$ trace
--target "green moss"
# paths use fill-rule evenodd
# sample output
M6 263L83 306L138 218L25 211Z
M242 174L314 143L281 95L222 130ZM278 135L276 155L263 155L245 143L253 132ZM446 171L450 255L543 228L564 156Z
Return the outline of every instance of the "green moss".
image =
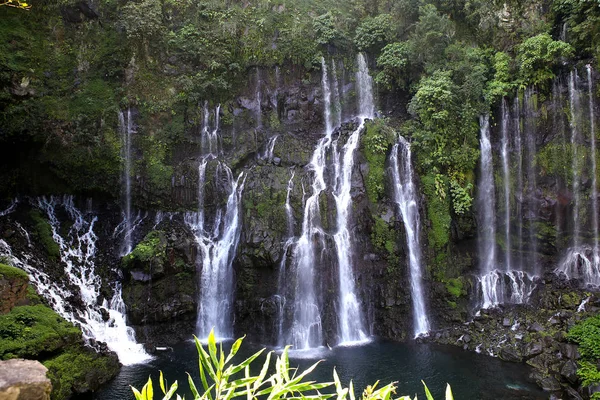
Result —
M32 306L21 306L15 307L7 314L0 316L0 359L8 359L17 357L26 358L40 358L45 355L54 353L66 345L79 342L81 338L81 331L76 327L62 318L47 306L39 304Z
M48 256L52 259L58 259L60 256L60 248L53 238L52 228L48 221L41 215L40 211L36 209L32 209L29 214L34 226L33 234L42 244Z
M584 320L571 327L567 335L568 339L578 344L581 358L578 362L578 367L577 374L582 380L582 386L594 385L600 383L600 371L598 371L597 365L600 358L600 315L595 315Z
M113 358L97 354L93 350L81 347L73 347L58 356L44 362L44 364L48 369L47 375L51 380L53 388L51 396L52 400L60 400L69 398L73 393L83 393L93 389L90 385L97 386L97 384L108 381L118 370L118 362Z
M451 278L446 281L445 285L447 290L450 295L456 298L457 298L463 295L466 295L466 291L464 290L464 286L463 282L461 278Z
M371 122L367 123L365 131L362 138L362 144L363 152L370 168L365 178L365 184L368 197L372 204L377 204L379 200L383 197L385 188L385 167L386 157L389 149L394 142L396 136L394 131L380 118Z
M0 278L11 279L21 279L27 281L28 279L28 274L24 271L18 268L14 267L4 264L0 263Z
M149 267L150 262L157 259L165 261L166 257L166 242L164 239L164 231L150 231L141 242L136 245L132 252L122 258L122 264L124 268L129 269L139 265L143 266L146 272Z
M427 198L427 215L430 222L431 226L428 232L428 236L429 246L437 251L448 245L450 232L450 226L452 219L450 213L450 209L448 200L437 195L436 190L436 180L435 176L431 174L426 174L421 180L423 191Z

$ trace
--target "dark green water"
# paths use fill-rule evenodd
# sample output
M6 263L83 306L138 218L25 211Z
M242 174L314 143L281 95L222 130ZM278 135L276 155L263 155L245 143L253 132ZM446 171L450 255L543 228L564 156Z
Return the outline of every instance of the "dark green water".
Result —
M495 358L463 351L457 348L425 344L409 344L384 341L376 341L357 347L340 347L299 358L293 353L290 357L290 364L304 369L319 359L324 360L312 374L312 379L331 382L334 365L344 385L353 380L357 397L365 386L379 380L383 385L396 380L399 388L397 395L418 395L420 399L425 398L420 379L425 380L436 399L442 399L446 382L450 383L456 400L475 399L542 399L548 397L534 384L528 382L529 369L523 365L504 362ZM176 346L173 351L160 353L150 364L123 367L121 373L105 388L93 396L81 397L79 399L111 400L134 399L129 384L141 389L150 374L155 380L155 392L158 388L158 371L162 370L168 382L179 380L180 394L185 394L188 399L192 398L187 388L186 370L194 377L198 375L197 354L193 342L187 342ZM241 361L261 347L244 342L234 361ZM262 363L256 361L258 369Z

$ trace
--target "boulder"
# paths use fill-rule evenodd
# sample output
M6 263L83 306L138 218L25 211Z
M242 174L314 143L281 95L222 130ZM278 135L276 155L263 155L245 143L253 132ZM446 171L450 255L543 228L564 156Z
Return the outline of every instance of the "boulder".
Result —
M505 347L507 348L502 348L498 354L500 359L511 362L521 362L522 358L517 351L517 350L510 347Z
M530 342L525 348L523 352L523 355L525 359L529 359L542 353L543 349L543 347L541 343L537 342Z
M47 368L38 361L18 359L13 359L6 361L0 361L0 399L5 400L49 400L52 387L50 380L46 376Z
M578 380L577 371L577 367L576 363L572 360L568 360L568 361L564 363L564 364L560 370L560 374L568 381L572 384L575 384Z

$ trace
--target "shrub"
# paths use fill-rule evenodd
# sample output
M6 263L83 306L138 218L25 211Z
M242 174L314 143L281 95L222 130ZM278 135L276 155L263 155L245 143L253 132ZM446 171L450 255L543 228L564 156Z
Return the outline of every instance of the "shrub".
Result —
M201 395L190 375L188 373L188 381L195 400L227 400L237 397L245 396L248 400L262 398L273 400L288 398L295 399L327 399L331 398L355 400L352 381L347 389L343 387L335 370L333 372L333 382L321 383L304 379L318 366L318 362L302 372L289 367L288 346L276 360L274 372L267 376L268 371L272 368L270 361L273 352L269 352L258 375L251 375L250 365L266 349L262 349L239 364L230 363L240 347L244 338L235 341L228 355L223 352L222 345L218 350L213 330L208 337L208 353L198 339L194 337L199 357L199 372L203 390ZM395 381L378 389L376 383L367 387L362 394L362 400L390 400L396 390ZM170 400L175 394L179 400L182 396L176 395L178 384L176 380L169 388L161 372L159 380L160 389L164 395L163 400ZM141 391L131 387L137 400L154 400L153 382L150 378ZM449 385L446 387L446 400L453 400L453 396ZM320 393L321 389L335 387L335 393ZM427 387L423 382L427 400L434 400ZM411 400L409 396L403 396L395 400Z

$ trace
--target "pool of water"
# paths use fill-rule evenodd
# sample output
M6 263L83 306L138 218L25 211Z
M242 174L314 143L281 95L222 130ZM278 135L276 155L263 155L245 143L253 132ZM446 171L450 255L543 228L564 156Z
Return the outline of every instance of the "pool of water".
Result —
M397 395L416 395L425 398L421 380L425 381L436 399L442 399L446 383L451 384L456 400L475 399L542 399L547 397L536 385L528 381L529 369L524 365L504 362L495 358L464 351L458 348L427 344L403 343L377 340L372 342L352 347L340 347L309 352L290 353L290 365L305 369L317 360L323 360L311 376L313 380L332 381L332 371L335 366L344 386L352 379L357 397L366 386L379 380L382 385L395 381L398 387ZM186 371L190 373L199 386L196 346L190 341L178 345L171 351L161 352L148 364L123 367L119 375L100 391L92 395L82 396L77 399L111 400L134 399L129 384L140 389L150 376L155 380L155 393L158 388L158 371L162 370L168 383L178 379L181 394L185 394L186 398L192 398L188 388ZM261 347L245 342L234 359L240 362ZM263 364L257 360L257 369Z

